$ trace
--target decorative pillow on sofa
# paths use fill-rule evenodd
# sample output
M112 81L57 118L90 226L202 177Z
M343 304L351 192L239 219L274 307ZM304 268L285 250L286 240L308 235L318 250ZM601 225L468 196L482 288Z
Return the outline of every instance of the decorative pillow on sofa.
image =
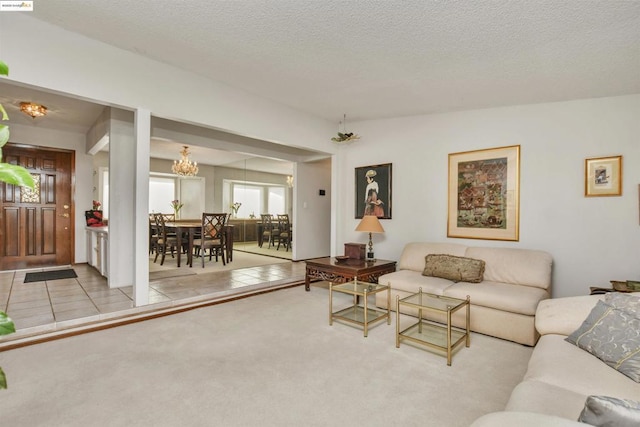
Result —
M617 309L625 310L633 314L635 318L640 318L640 297L624 293L610 292L605 295L604 301L608 304Z
M482 281L485 268L485 262L481 260L444 254L430 254L425 257L425 267L422 275L442 278L457 282L461 281L466 282L478 283Z
M616 307L629 307L616 296L607 299L613 303L611 304L607 301L598 301L589 315L578 329L565 339L573 344L597 357L607 364L635 381L640 383L640 321L638 312L628 308L621 309ZM633 305L634 301L627 301Z
M636 427L640 425L640 402L625 399L621 399L605 396L589 396L586 401L585 406L578 419L578 421L599 427Z

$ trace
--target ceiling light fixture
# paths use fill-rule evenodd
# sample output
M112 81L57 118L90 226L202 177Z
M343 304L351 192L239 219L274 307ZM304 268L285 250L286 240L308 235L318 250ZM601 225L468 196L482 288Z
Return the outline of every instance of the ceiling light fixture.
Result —
M189 158L189 154L188 146L183 146L183 148L180 153L181 153L181 161L175 160L172 169L173 173L183 176L196 176L199 170L197 166L197 162L191 162Z
M343 116L343 121L339 123L337 137L330 138L334 143L341 144L347 143L356 140L360 139L360 136L351 132L349 133L346 132L346 113ZM340 124L342 124L342 132L340 132Z
M29 102L20 102L20 110L24 113L32 117L33 118L45 116L47 113L47 107L42 105Z

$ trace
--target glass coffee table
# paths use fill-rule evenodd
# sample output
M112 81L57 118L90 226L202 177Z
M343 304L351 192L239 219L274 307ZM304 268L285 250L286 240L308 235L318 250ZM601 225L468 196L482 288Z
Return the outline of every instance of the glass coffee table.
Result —
M409 296L401 299L396 295L396 347L399 348L401 340L406 340L425 345L432 348L446 352L448 366L451 366L452 351L458 346L464 342L467 348L470 344L470 299L468 295L466 300L426 293L420 288L418 293ZM400 331L400 307L411 307L418 310L418 321ZM466 325L465 329L453 327L451 322L452 314L465 308ZM422 314L426 311L446 315L446 325L424 319Z
M332 325L334 320L343 321L363 326L364 330L364 337L368 336L368 326L381 320L387 319L387 324L390 325L390 287L387 285L383 285L361 281L356 278L352 281L339 284L330 283L329 290L329 325ZM346 308L333 312L333 292L345 293L353 296L353 304ZM368 306L368 296L387 291L387 305L386 310L379 310L373 305L374 308Z

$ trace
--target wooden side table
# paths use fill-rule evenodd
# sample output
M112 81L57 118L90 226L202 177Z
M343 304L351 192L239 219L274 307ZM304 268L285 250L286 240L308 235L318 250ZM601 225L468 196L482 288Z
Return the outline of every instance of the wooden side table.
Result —
M359 280L376 284L379 276L396 271L396 261L378 259L373 262L359 259L349 259L345 261L338 262L334 257L324 257L312 259L306 261L305 290L309 292L311 279L324 280L335 283L343 283L356 278Z

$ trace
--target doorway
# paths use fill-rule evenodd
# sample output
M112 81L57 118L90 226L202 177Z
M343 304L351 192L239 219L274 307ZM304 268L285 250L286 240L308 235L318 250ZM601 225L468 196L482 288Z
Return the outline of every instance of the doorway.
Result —
M3 157L5 162L25 167L33 176L35 184L34 189L12 185L2 182L0 186L0 270L10 270L56 266L73 264L74 258L74 210L72 202L75 151L44 148L9 143L3 149Z

